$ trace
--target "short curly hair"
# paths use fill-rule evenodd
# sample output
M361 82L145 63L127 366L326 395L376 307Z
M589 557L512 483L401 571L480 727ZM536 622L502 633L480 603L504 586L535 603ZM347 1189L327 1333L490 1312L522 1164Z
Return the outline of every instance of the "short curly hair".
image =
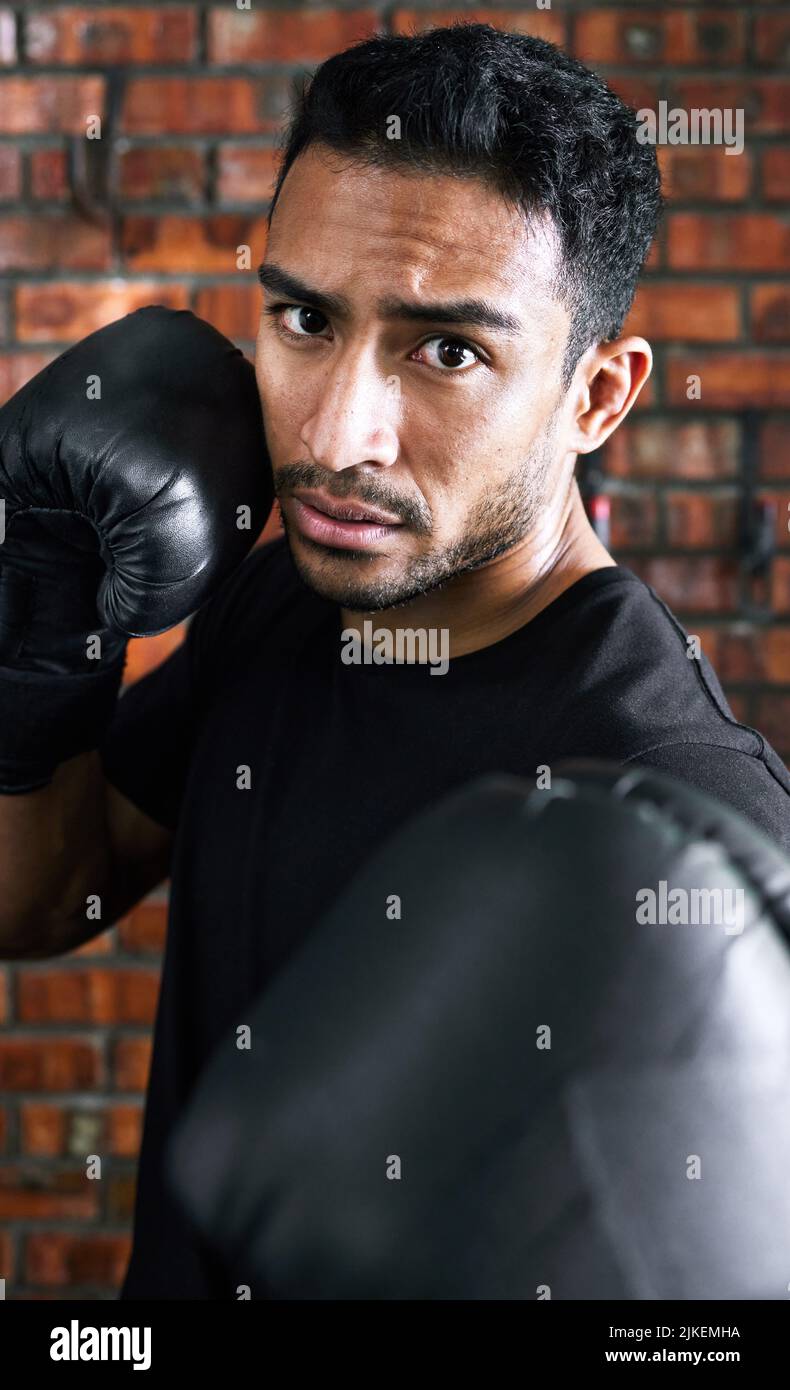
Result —
M269 220L291 165L308 146L317 142L380 167L400 167L484 178L528 218L548 213L560 237L561 257L555 291L572 316L563 372L567 386L581 354L592 344L617 338L630 308L637 281L658 226L662 209L660 177L654 147L636 140L637 115L594 73L547 41L476 23L462 23L409 36L376 36L329 58L301 85L287 130ZM400 117L399 138L390 138L392 116Z

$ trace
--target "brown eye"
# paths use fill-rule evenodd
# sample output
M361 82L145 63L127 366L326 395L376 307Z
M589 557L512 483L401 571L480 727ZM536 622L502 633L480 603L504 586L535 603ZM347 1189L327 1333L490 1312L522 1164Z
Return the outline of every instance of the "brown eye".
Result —
M453 338L436 336L424 342L419 351L427 356L428 363L435 368L458 374L481 361L479 354L465 341Z
M293 305L286 308L283 312L285 326L292 332L300 336L313 336L323 331L326 327L327 322L325 317L321 312L306 306Z

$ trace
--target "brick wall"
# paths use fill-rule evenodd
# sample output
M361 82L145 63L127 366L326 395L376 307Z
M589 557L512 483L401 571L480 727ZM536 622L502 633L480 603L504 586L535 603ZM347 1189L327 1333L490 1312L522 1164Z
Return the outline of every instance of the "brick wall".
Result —
M790 105L785 74L790 46L790 17L781 1L639 4L554 0L550 11L531 3L493 9L254 3L247 14L233 4L69 4L0 2L0 396L4 398L71 342L145 302L192 308L252 352L258 312L256 278L235 268L235 247L249 243L256 264L265 245L263 211L271 188L276 134L293 74L380 27L400 32L466 14L556 40L603 71L635 106L743 107L747 148L737 157L712 147L667 149L662 160L675 203L634 309L632 327L648 336L657 348L656 370L645 399L599 460L612 500L614 554L654 585L704 643L740 717L761 728L785 757L790 756L790 467L788 417L790 386L787 189L790 184ZM0 970L0 1270L10 1298L112 1297L128 1255L132 1196L166 909L162 890L101 939L62 959ZM762 584L748 579L739 554L740 507L745 494L776 501L778 557ZM183 634L132 643L129 673L133 679L161 660ZM85 1155L103 1156L102 1182L85 1178ZM102 118L102 140L84 140L86 117ZM701 378L701 399L687 399L690 375Z

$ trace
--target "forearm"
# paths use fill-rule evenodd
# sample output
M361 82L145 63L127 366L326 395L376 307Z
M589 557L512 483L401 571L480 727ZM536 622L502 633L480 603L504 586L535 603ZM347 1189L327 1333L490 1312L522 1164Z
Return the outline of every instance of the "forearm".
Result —
M110 923L103 910L105 890L111 879L111 852L107 821L106 785L97 752L86 752L58 766L51 784L27 794L0 795L0 956L8 959L49 955L72 948ZM99 895L98 916L87 917L89 895Z

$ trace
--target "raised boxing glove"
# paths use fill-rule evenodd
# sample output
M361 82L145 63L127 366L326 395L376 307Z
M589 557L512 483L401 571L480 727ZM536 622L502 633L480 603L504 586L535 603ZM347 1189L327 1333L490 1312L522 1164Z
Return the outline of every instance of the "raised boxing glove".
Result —
M0 793L22 793L47 785L59 763L97 745L110 718L121 681L128 638L164 632L197 610L246 554L264 527L275 495L253 366L225 336L190 312L149 305L93 333L61 355L17 392L0 410L0 642Z

